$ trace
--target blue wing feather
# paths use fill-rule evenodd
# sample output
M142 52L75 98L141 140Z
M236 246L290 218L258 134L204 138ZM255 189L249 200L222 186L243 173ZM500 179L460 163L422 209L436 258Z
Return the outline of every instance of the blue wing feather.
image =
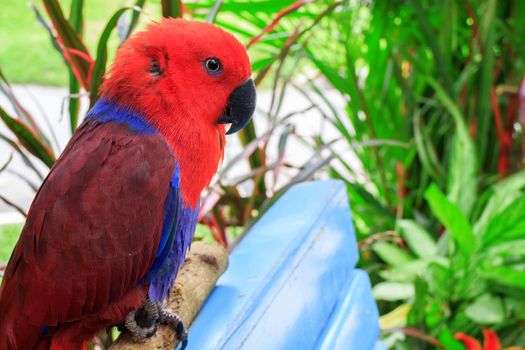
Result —
M184 260L192 240L197 222L199 205L194 208L186 206L183 202L180 190L180 171L175 157L172 157L175 163L174 172L170 182L170 187L164 203L164 213L161 239L152 266L140 283L149 283L149 295L152 300L164 300L172 286L178 271ZM101 123L111 121L126 124L129 128L140 134L155 134L163 136L139 114L127 108L119 106L101 98L88 114L87 118L94 118Z
M163 230L161 239L154 263L145 278L150 283L149 292L149 296L151 300L156 300L163 301L173 285L177 273L185 258L193 237L198 217L198 205L195 209L187 207L183 203L179 185L180 174L178 166L176 164L165 204Z

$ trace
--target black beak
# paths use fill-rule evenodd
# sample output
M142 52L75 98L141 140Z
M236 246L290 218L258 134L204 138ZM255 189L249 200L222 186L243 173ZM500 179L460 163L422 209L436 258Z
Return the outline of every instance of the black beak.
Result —
M219 124L231 123L231 126L226 133L228 135L235 133L245 127L251 119L255 110L256 102L256 92L254 82L250 79L249 79L233 91L229 97L229 101L224 114L218 121Z

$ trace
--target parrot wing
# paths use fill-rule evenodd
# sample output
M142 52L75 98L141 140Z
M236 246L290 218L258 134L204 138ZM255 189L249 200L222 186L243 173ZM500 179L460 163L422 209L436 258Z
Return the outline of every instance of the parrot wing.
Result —
M14 313L22 314L25 322L50 326L82 318L118 300L128 291L139 284L154 263L161 244L170 236L163 227L168 206L180 202L178 189L173 184L175 161L163 138L155 133L139 134L123 122L85 122L79 129L55 165L37 194L28 214L27 221L6 271L0 299L0 314L7 320ZM173 207L169 218L171 230L177 227L177 208Z

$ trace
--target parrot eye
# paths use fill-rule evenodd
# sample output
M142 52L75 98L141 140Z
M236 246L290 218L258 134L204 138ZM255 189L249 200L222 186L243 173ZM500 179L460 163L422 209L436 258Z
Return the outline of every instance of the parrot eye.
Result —
M206 70L208 74L212 75L212 76L220 74L222 71L222 66L219 60L215 58L209 58L205 60L204 64L205 70Z

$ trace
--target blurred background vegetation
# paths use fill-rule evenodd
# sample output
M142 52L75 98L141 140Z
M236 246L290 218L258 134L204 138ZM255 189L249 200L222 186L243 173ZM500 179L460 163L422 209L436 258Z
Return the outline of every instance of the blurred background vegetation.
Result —
M119 44L132 31L163 15L209 20L234 33L248 46L257 85L272 96L269 106L256 112L267 121L263 126L252 124L238 136L244 150L225 164L204 199L197 239L214 239L226 246L234 247L242 232L292 184L312 178L332 177L346 182L361 249L360 266L370 274L381 314L382 337L391 349L464 349L459 332L481 339L484 327L494 329L504 347L525 345L525 180L524 161L525 75L525 2L505 0L407 0L380 1L366 0L266 0L248 1L236 0L136 1L137 12L116 2L72 0L68 1L44 0L29 7L17 0L7 0L0 15L0 64L3 92L14 106L14 116L0 109L0 116L12 133L0 136L27 165L29 171L43 165L51 167L59 150L12 93L9 83L67 86L71 95L67 113L73 131L79 123L79 93L89 96L89 104L93 104L106 67ZM321 132L306 137L297 132L296 117L308 112L314 111L337 135L329 137ZM297 164L284 161L292 139L311 149L311 157ZM290 92L299 94L309 102L291 114L282 111ZM9 226L0 241L13 245L19 230ZM226 175L230 169L248 159L243 174L232 179ZM7 259L9 249L0 248L0 261ZM330 96L335 94L345 103L342 108Z

